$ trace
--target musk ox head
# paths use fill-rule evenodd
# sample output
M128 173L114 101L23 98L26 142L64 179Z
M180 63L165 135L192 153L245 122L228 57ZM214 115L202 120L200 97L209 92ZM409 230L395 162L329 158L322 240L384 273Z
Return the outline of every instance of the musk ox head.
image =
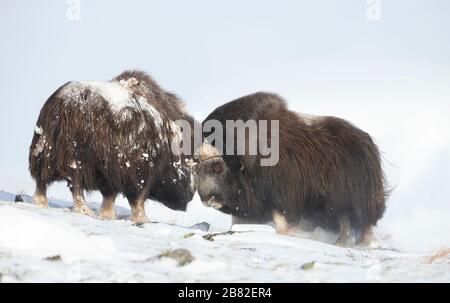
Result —
M196 185L194 179L194 174L193 167L191 163L193 160L188 158L180 157L178 161L171 163L171 167L167 168L164 173L164 177L158 179L152 188L150 194L150 198L160 202L172 209L175 210L185 211L188 203L192 200L196 190Z
M235 214L239 213L243 215L247 215L248 209L248 202L251 197L249 187L244 177L245 168L243 163L236 157L222 157L215 148L209 144L203 143L200 153L200 159L199 163L196 167L196 177L198 193L204 205L210 207L217 209L228 214Z

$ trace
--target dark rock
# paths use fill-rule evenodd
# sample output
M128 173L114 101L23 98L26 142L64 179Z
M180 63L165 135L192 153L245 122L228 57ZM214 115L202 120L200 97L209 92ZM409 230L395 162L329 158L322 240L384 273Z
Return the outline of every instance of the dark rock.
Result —
M216 236L223 235L232 235L237 232L232 231L228 231L226 232L218 233L208 234L203 236L203 239L210 241L214 241L214 237Z
M15 197L14 202L24 202L31 203L32 201L32 197L28 195L24 194L17 194Z
M309 270L313 268L315 264L315 261L311 262L309 262L302 265L301 268L303 270Z
M196 229L207 232L208 231L210 230L210 224L206 222L200 222L202 223L198 223L190 227L190 229Z
M45 258L45 260L50 261L61 261L62 259L60 255L53 255L55 256L50 256Z
M188 250L184 249L176 249L174 250L168 250L157 256L158 259L166 257L166 258L170 258L175 260L178 262L178 266L184 266L190 263L194 260L196 259L194 257Z

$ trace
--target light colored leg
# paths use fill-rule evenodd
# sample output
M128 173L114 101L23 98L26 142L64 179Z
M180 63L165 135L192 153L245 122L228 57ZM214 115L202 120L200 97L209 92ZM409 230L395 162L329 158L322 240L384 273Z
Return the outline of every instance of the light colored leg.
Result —
M149 183L144 185L144 187L135 199L134 197L127 197L131 208L132 213L131 216L131 221L138 223L150 223L150 221L147 216L145 212L145 202L149 196L151 184ZM134 202L133 199L134 198Z
M103 196L103 201L100 210L100 217L104 219L111 220L117 219L116 218L115 208L114 206L115 200L117 196L117 193L114 193L108 196Z
M352 231L351 229L351 225L350 221L346 215L339 220L340 229L339 236L335 244L339 246L343 246L347 245L349 240L350 240Z
M370 227L366 228L366 230L362 233L357 242L358 245L365 246L369 246L373 240L374 239L373 228L371 225Z
M82 214L93 217L97 216L95 214L87 205L84 197L83 190L78 187L73 186L71 190L72 191L73 201L73 211Z
M274 211L273 214L273 220L275 224L276 228L276 232L279 234L286 235L288 235L291 229L291 228L287 220L286 216L278 211Z
M36 186L35 195L34 193L33 200L34 204L35 204L41 207L48 208L48 200L46 196L46 187L44 186Z
M138 198L138 200L137 198L132 206L131 204L131 210L132 212L130 220L137 223L150 223L150 221L147 216L145 212L145 206L144 208L145 200L147 199L142 199Z

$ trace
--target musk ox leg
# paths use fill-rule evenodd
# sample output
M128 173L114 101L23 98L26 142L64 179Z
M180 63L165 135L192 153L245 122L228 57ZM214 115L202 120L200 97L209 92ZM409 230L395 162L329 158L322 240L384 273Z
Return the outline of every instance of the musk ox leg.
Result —
M78 186L72 186L71 189L73 200L73 211L82 214L89 216L94 217L96 216L94 212L87 206L84 196L83 190Z
M253 223L249 220L246 220L245 218L234 216L232 216L232 225L239 224L251 224Z
M336 245L341 246L346 246L351 237L352 232L352 228L351 223L348 217L344 216L340 218L339 223L339 227L340 229L338 238L336 242Z
M374 238L373 229L372 225L368 227L366 227L366 229L361 233L356 242L358 245L365 246L369 246Z
M275 224L276 231L278 234L287 235L288 235L291 229L291 227L288 222L286 216L281 213L278 211L274 211L273 214L273 221Z
M99 214L102 219L112 220L116 219L116 215L114 206L115 200L117 196L117 193L112 193L107 195L103 195L103 199Z
M148 193L147 195L142 195L142 197L139 197L132 202L129 201L131 208L132 213L130 218L132 222L141 223L150 223L150 221L147 216L145 212L145 208L144 206L147 196L148 198Z
M144 185L144 188L136 195L127 195L127 198L129 202L131 209L132 213L130 218L132 222L141 223L150 223L150 221L147 216L145 212L145 202L147 198L148 198L150 193L151 184L152 183L148 182Z
M33 201L36 205L47 208L48 206L48 200L46 194L47 189L46 185L44 185L37 183L35 193L33 197Z

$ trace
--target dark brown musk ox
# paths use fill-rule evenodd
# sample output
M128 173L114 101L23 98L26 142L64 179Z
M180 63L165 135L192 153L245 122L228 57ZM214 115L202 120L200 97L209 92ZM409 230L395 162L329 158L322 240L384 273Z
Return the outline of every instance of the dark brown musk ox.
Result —
M382 216L385 210L385 200L387 196L379 151L369 135L346 121L335 117L301 115L288 110L285 101L275 94L260 92L237 99L217 108L203 121L204 135L206 139L215 131L205 128L205 122L217 120L224 126L227 120L258 121L279 121L279 162L273 166L262 166L260 162L263 157L259 150L255 156L222 153L211 140L204 143L200 152L200 162L197 168L197 188L201 199L205 205L213 207L233 216L233 223L261 223L274 222L278 233L286 234L301 222L309 221L310 227L319 227L339 233L337 244L345 245L354 236L357 243L363 244L370 240L372 228ZM223 139L224 147L227 140L235 140L234 146L237 147L236 134L224 132Z
M100 190L104 198L100 211L100 216L106 219L115 219L114 202L118 193L122 193L128 200L132 211L131 220L138 222L148 222L144 207L144 203L149 197L175 210L185 210L188 202L192 200L195 190L189 162L192 156L182 154L178 157L172 153L170 147L171 142L187 138L180 137L180 129L174 121L182 119L193 125L196 121L185 112L183 104L176 96L163 90L151 77L141 71L126 71L108 82L93 81L75 82L68 82L51 95L41 110L36 126L29 153L29 167L31 175L36 181L35 203L45 207L49 206L46 194L47 187L54 181L67 181L73 197L74 211L94 216L93 211L85 204L84 191Z

